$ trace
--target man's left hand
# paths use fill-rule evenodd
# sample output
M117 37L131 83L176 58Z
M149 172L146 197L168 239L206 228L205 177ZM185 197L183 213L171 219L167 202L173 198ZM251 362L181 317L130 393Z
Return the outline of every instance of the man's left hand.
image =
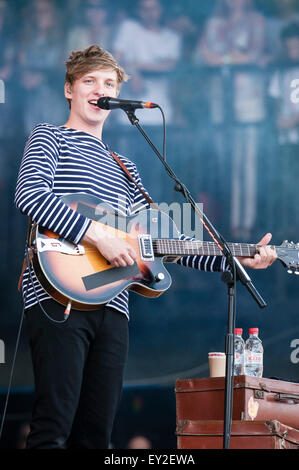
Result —
M244 267L248 267L254 269L266 269L277 259L277 255L275 249L268 245L272 237L272 233L268 233L263 237L257 245L259 245L258 252L254 257L238 257L239 261Z

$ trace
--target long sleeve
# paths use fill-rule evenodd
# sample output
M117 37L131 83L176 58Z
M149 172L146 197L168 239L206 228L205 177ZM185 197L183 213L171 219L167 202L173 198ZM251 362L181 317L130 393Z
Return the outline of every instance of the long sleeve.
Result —
M175 262L180 265L204 271L213 272L222 272L228 270L229 268L225 257L219 256L201 256L193 255L191 256L186 256L178 258ZM141 210L149 209L149 205L141 193L136 186L135 191L135 196L131 214L135 214ZM134 177L137 183L141 186L144 191L148 194L147 190L143 187L141 179L138 172L137 168L135 166ZM183 234L180 234L180 240L189 240L196 241L195 239L187 236Z
M59 142L51 129L44 125L39 125L33 131L30 136L26 145L18 177L15 198L15 203L18 209L23 213L31 217L35 222L44 227L57 233L62 237L74 243L78 243L84 235L89 226L91 221L77 212L68 207L53 191L53 187L54 177L59 157Z
M200 270L210 272L223 272L229 269L229 265L228 265L225 257L219 256L203 256L193 255L191 256L181 257L175 262L183 266L189 267ZM180 240L191 240L195 241L195 240L182 234L181 233Z

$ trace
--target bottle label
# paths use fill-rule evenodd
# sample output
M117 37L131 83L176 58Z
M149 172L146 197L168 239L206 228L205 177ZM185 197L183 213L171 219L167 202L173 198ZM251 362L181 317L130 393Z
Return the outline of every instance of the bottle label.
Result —
M251 365L252 365L256 364L261 365L263 361L263 355L264 354L260 353L247 352L246 355L246 362Z
M235 355L235 364L243 364L243 357L240 353L236 352Z

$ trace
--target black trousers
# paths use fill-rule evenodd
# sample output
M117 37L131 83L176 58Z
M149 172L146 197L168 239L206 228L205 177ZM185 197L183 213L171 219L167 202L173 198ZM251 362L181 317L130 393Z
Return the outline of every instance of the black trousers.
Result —
M33 364L36 395L29 435L27 441L27 448L45 449L56 448L85 448L104 449L109 447L110 440L114 419L120 403L124 371L128 350L128 321L125 315L113 309L103 306L95 311L80 311L72 310L67 321L61 324L55 323L48 319L37 304L26 311L26 323ZM52 300L45 300L42 304L47 313L56 320L63 319L64 307Z

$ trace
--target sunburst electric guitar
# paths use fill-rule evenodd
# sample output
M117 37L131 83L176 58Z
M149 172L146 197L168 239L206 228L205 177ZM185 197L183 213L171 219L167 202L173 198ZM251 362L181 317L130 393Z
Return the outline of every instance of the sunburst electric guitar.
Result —
M171 286L171 277L163 264L179 256L198 255L223 255L221 250L215 242L179 240L179 231L170 217L164 212L154 209L145 210L134 216L126 217L117 215L111 207L96 197L80 193L65 196L61 199L71 208L88 217L104 227L115 230L115 234L122 237L133 247L137 254L137 259L134 265L125 267L114 267L92 246L84 242L75 245L38 225L31 233L31 245L33 249L32 263L36 276L49 295L60 303L78 310L92 310L109 301L125 289L129 289L147 297L158 297ZM275 248L278 258L287 269L299 274L299 244L285 242ZM229 243L233 256L252 257L258 250L258 246L253 244Z

